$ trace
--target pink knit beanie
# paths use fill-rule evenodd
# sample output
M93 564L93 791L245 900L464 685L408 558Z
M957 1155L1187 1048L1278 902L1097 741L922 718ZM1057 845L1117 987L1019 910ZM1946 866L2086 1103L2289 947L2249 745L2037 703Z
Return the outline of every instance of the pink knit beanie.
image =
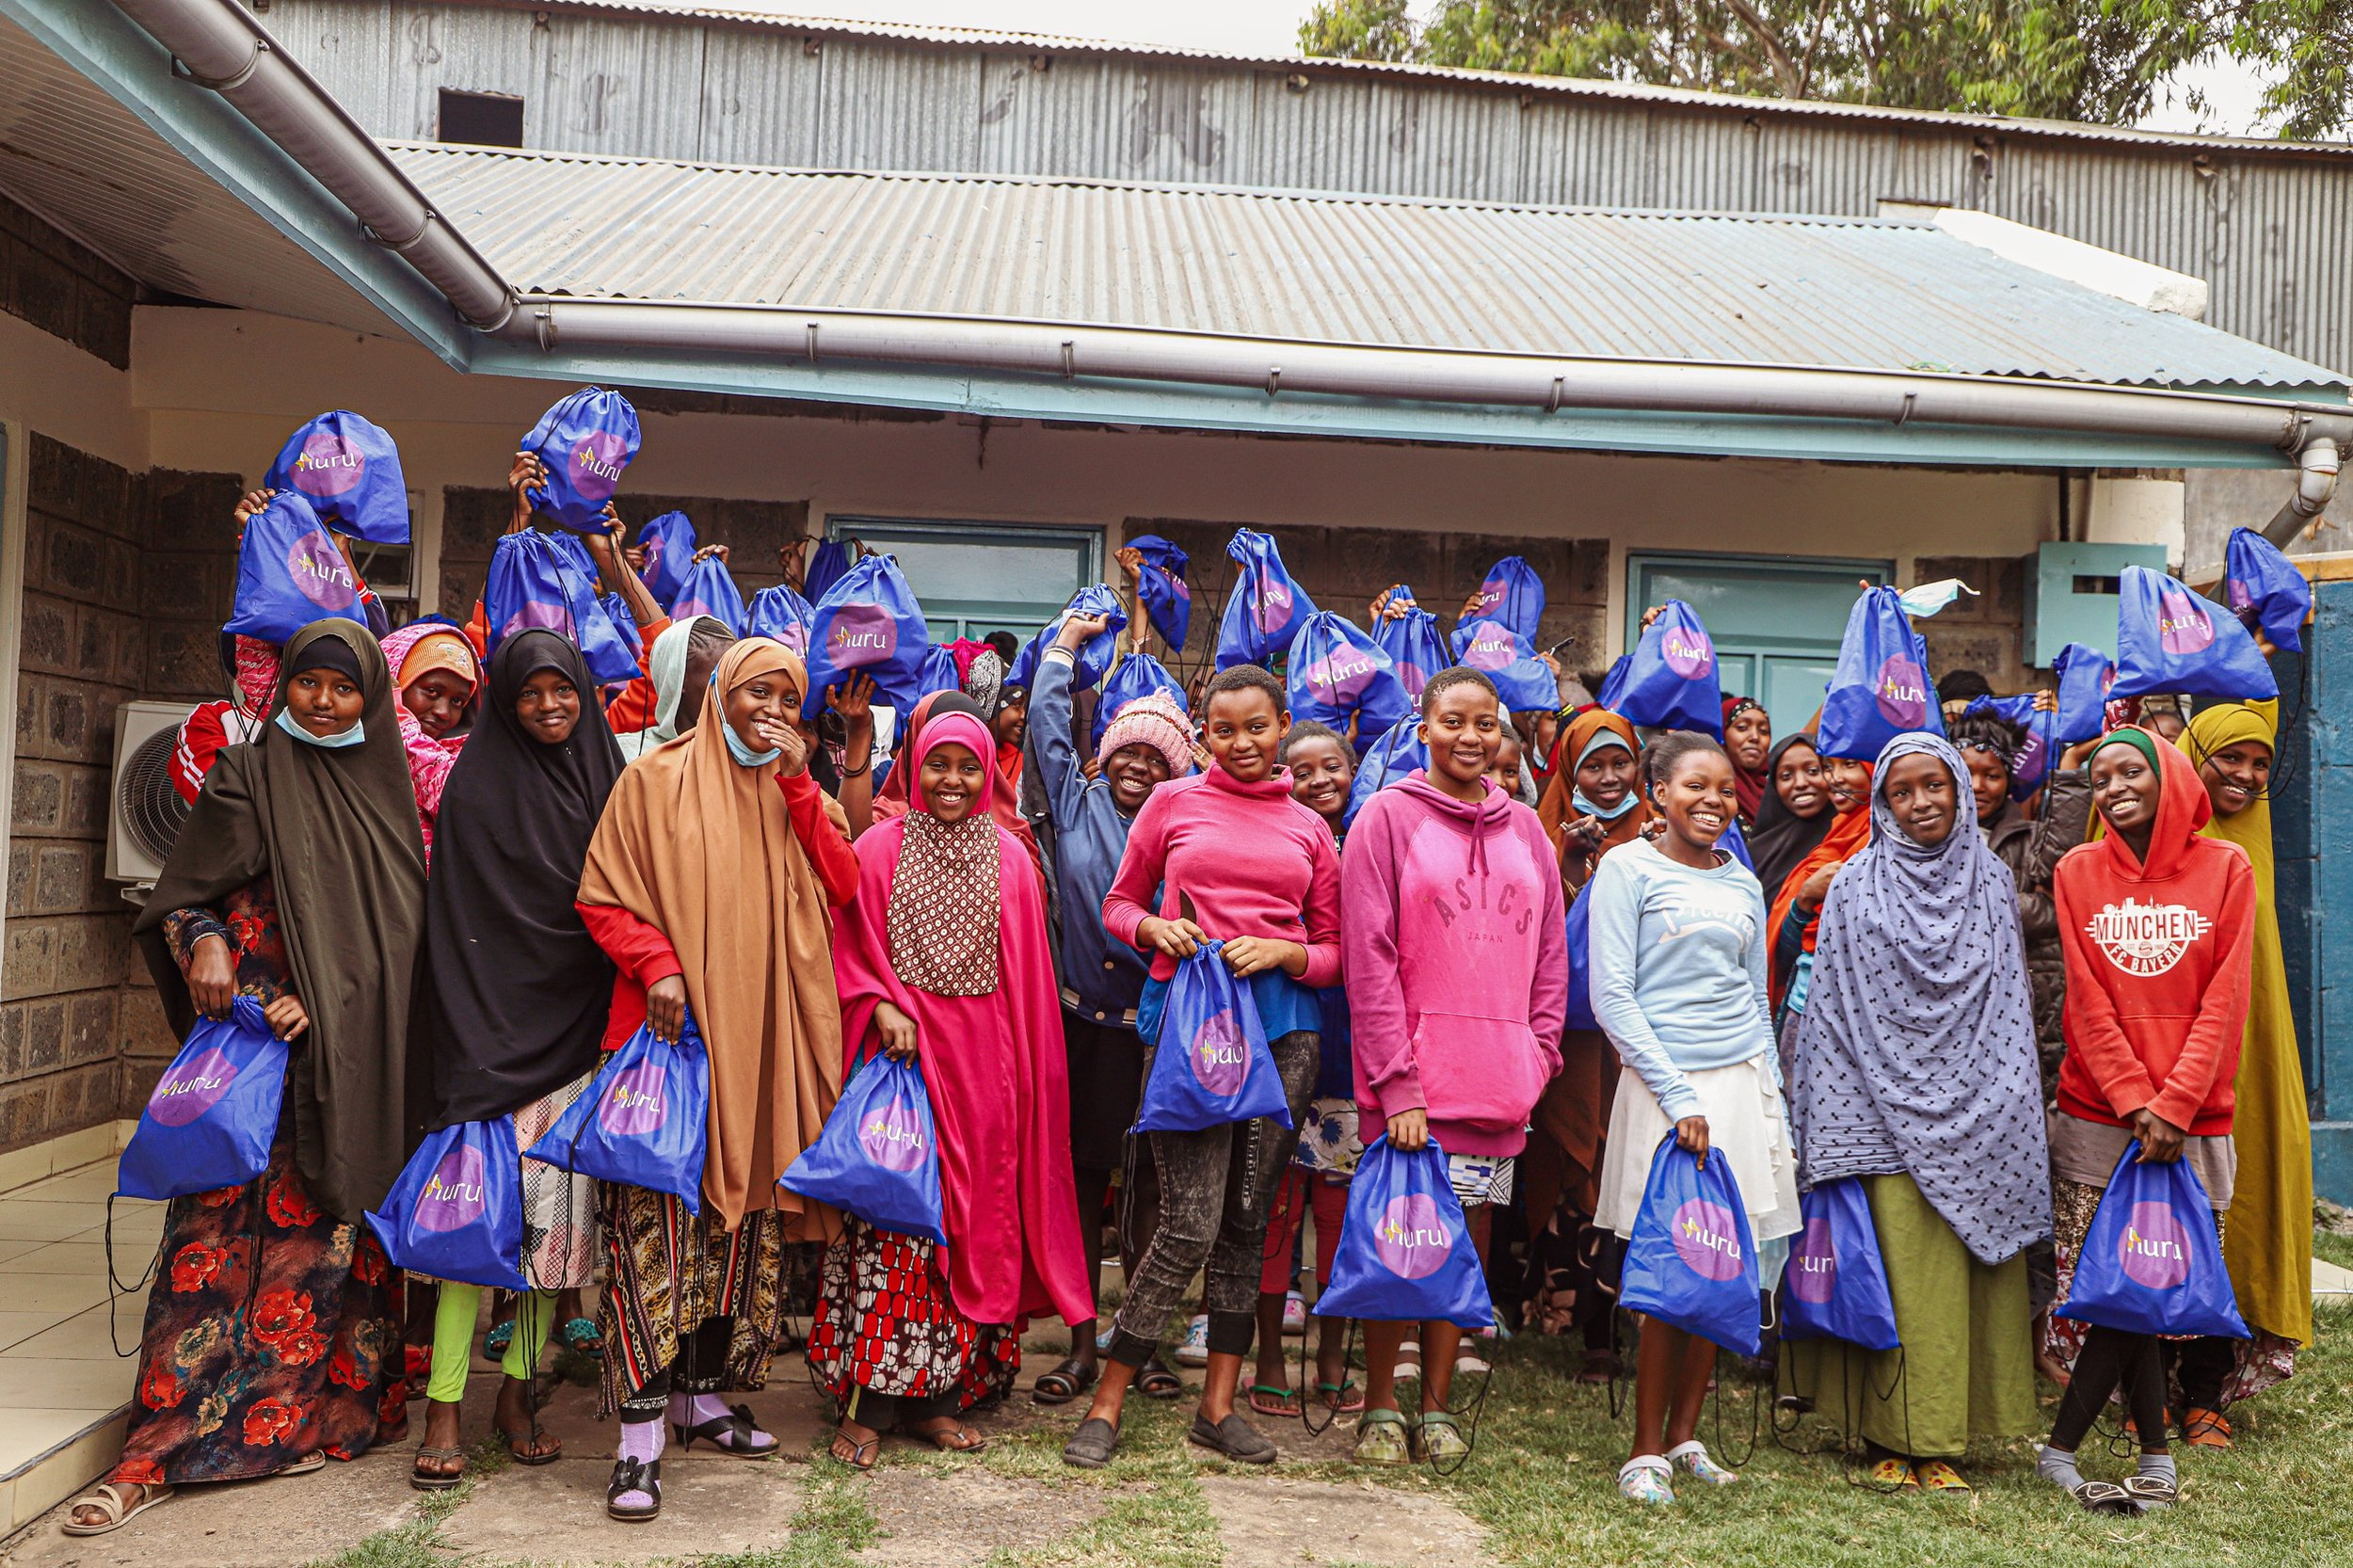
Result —
M1183 710L1164 692L1153 692L1125 703L1109 723L1097 750L1097 761L1104 761L1124 746L1143 743L1160 752L1166 760L1171 778L1192 773L1193 766L1191 721Z

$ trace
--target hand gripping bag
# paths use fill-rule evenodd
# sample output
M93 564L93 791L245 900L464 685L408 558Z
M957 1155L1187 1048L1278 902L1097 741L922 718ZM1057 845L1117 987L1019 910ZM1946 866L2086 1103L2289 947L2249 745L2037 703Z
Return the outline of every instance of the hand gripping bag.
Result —
M1383 732L1415 712L1415 706L1398 678L1390 659L1374 639L1335 612L1323 611L1308 616L1290 646L1286 664L1288 698L1293 720L1321 722L1344 732L1352 717L1357 718L1359 734Z
M2032 694L2007 697L1979 696L1970 700L1965 711L1970 713L1990 712L2018 727L2023 738L2011 766L2013 797L2023 800L2035 792L2045 779L2056 752L2050 739L2057 727L2057 712L2038 711Z
M1118 655L1118 633L1128 625L1128 613L1109 585L1095 584L1083 588L1017 651L1003 684L1025 691L1033 685L1037 664L1070 616L1108 616L1106 630L1085 641L1076 651L1072 691L1092 689L1101 682Z
M1351 826L1366 803L1380 790L1428 767L1428 750L1419 734L1419 719L1409 715L1367 746L1360 745L1359 761L1343 824Z
M1239 568L1239 577L1225 605L1219 631L1213 664L1219 671L1243 663L1270 666L1288 651L1301 626L1316 612L1315 604L1286 570L1273 538L1243 528L1230 539L1226 552Z
M1222 941L1201 943L1193 956L1179 961L1167 993L1158 1044L1144 1087L1135 1131L1191 1131L1267 1116L1288 1130L1293 1125L1283 1085L1270 1048L1249 983L1236 979L1219 956Z
M300 493L282 489L259 512L249 517L239 548L238 575L232 616L222 631L282 646L300 629L319 619L339 616L365 625L357 584L334 538Z
M120 1160L117 1189L123 1195L156 1200L242 1185L265 1172L280 1121L289 1047L272 1034L257 1000L238 995L226 1020L200 1019L152 1091Z
M365 1215L393 1266L443 1280L517 1290L530 1288L519 1266L523 1245L521 1178L513 1117L456 1124L427 1134L397 1177L380 1208Z
M636 540L643 552L644 564L638 574L657 601L666 612L675 600L697 548L696 532L686 513L673 510L655 517L640 530Z
M1493 682L1505 708L1511 712L1556 712L1560 705L1558 682L1549 666L1537 657L1528 640L1497 621L1481 619L1466 622L1457 628L1452 640L1456 657L1462 665L1481 671Z
M2224 1263L2208 1194L2186 1159L2164 1164L2137 1162L2142 1145L2134 1139L2119 1160L2088 1228L2066 1301L2054 1309L2057 1316L2131 1333L2249 1338Z
M783 1175L779 1186L853 1215L879 1229L945 1243L936 1125L920 1064L877 1055L856 1068L818 1136Z
M547 487L526 492L532 505L564 527L582 533L606 531L603 509L615 493L623 472L639 449L641 434L635 410L620 392L590 386L573 392L549 408L524 440L520 450L537 455L546 470Z
M671 619L678 621L707 616L722 621L738 638L745 634L747 616L744 601L724 561L714 554L690 564L671 608Z
M1116 666L1103 683L1095 707L1091 745L1098 748L1110 724L1121 709L1133 700L1158 691L1169 696L1180 711L1190 712L1183 686L1166 667L1149 654L1131 652Z
M1399 1152L1384 1135L1366 1147L1348 1187L1348 1200L1328 1287L1317 1303L1318 1315L1382 1322L1448 1321L1469 1332L1494 1326L1494 1307L1461 1205L1450 1185L1446 1154L1433 1139L1415 1153Z
M1410 700L1417 702L1429 679L1455 662L1433 615L1415 605L1396 618L1382 618L1373 629L1374 639L1390 657L1396 675ZM1393 600L1400 595L1410 602L1413 596L1409 585L1400 584L1390 590Z
M804 697L804 717L813 721L824 709L826 687L845 685L854 674L863 672L874 682L876 698L904 714L918 701L919 683L930 640L920 607L893 557L870 553L842 574L814 605L806 661L808 689Z
M1845 1177L1820 1184L1801 1197L1802 1230L1793 1240L1783 1281L1782 1335L1785 1339L1833 1338L1880 1352L1895 1350L1901 1342L1873 1220L1860 1177Z
M1620 1305L1629 1311L1645 1313L1740 1354L1756 1355L1761 1346L1760 1279L1751 1224L1728 1161L1720 1155L1702 1164L1697 1156L1680 1147L1672 1130L1660 1141L1635 1220L1623 1268Z
M1192 594L1186 579L1190 556L1180 548L1159 536L1145 535L1133 537L1128 543L1144 556L1144 568L1139 575L1137 594L1152 624L1174 651L1181 651L1188 638L1192 610Z
M299 492L322 522L338 531L373 543L406 545L411 540L409 504L398 451L390 435L361 416L343 409L316 415L294 432L263 479L264 488Z
M626 682L643 674L632 652L612 621L589 580L583 577L555 537L529 529L500 537L487 573L483 605L490 651L507 635L528 629L551 630L579 645L591 676L600 682Z
M2054 666L2058 681L2056 716L2050 739L2054 752L2100 736L2105 731L2105 708L2115 678L2115 666L2100 649L2072 642L2059 652Z
M1605 706L1640 728L1691 730L1722 739L1722 703L1718 662L1711 639L1697 615L1681 600L1668 599L1660 614L1643 632L1622 668L1611 671L1611 699Z
M1875 761L1886 743L1898 734L1919 730L1943 735L1942 713L1928 675L1925 644L1909 621L1895 589L1882 585L1864 592L1851 610L1825 700L1818 731L1820 753L1830 757Z
M812 606L789 585L779 584L757 591L747 608L744 636L766 636L780 643L797 654L805 654L808 646L809 627L815 614Z
M2255 530L2238 526L2230 533L2226 548L2225 597L2232 611L2241 614L2252 613L2266 637L2280 649L2301 652L2301 628L2314 602L2310 583L2279 548Z
M2278 697L2277 680L2250 633L2234 616L2217 614L2217 607L2170 576L2130 565L2122 569L2120 592L2117 676L2109 694L2112 700L2163 693L2176 693L2232 700L2265 700Z
M644 1024L609 1056L587 1089L575 1098L527 1153L525 1157L582 1175L668 1193L680 1199L690 1213L699 1213L706 1148L710 1083L709 1060L699 1032L690 1015L676 1045L664 1044Z
M1495 619L1511 628L1518 635L1532 644L1537 640L1545 605L1545 592L1542 580L1521 556L1507 556L1495 564L1482 581L1478 593L1478 604L1470 618Z

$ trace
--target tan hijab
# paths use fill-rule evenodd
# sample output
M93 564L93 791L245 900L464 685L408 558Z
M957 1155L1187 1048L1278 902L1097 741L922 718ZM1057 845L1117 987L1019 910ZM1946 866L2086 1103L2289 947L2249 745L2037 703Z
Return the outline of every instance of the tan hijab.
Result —
M748 768L734 761L723 732L723 697L759 676L782 676L805 690L803 662L772 638L734 643L715 669L712 694L696 728L646 753L623 772L589 845L580 900L625 909L662 932L679 954L694 1016L709 1051L712 1078L703 1195L731 1231L748 1210L781 1209L788 1240L828 1240L840 1228L837 1215L775 1186L786 1167L813 1141L841 1091L843 1053L825 894L811 862L792 833L774 761ZM837 828L847 828L840 808L827 798L827 812Z

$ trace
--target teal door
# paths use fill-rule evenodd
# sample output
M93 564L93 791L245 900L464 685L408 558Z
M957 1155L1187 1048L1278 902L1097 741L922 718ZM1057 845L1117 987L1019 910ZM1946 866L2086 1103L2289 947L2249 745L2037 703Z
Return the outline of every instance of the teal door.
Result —
M1025 641L1057 613L1081 586L1100 580L1101 535L1091 529L992 526L981 522L913 521L836 516L828 523L829 537L857 539L873 552L894 556L922 606L932 641L941 643L1003 630Z
M1821 705L1849 611L1865 580L1876 584L1887 581L1892 564L1883 561L1656 554L1633 554L1628 559L1627 648L1639 640L1642 610L1674 597L1690 605L1706 628L1718 652L1723 693L1753 696L1766 707L1777 736L1803 728Z

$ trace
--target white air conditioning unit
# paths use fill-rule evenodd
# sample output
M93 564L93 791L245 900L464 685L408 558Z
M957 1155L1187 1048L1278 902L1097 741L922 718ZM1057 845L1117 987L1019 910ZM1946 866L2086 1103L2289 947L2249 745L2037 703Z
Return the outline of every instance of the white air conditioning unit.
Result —
M191 809L171 782L170 768L179 728L194 707L185 703L136 701L124 704L118 713L110 803L105 876L110 880L152 888Z

